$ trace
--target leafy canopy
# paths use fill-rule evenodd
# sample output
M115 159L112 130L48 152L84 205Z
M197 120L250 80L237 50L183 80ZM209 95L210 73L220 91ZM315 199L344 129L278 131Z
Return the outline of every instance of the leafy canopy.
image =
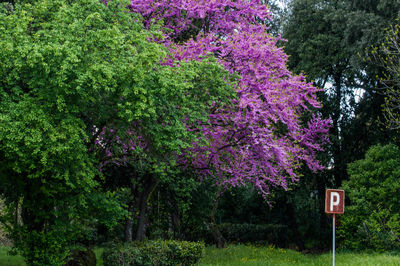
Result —
M392 144L384 146L378 145L370 148L366 154L364 159L354 162L348 165L348 169L350 178L343 183L343 187L346 192L346 197L350 198L350 205L346 207L346 211L341 220L341 226L339 229L339 235L345 247L355 249L362 249L371 248L377 250L389 250L398 249L399 245L398 241L400 234L400 225L399 221L400 209L398 194L400 187L399 177L400 171L399 160L400 162L400 149Z
M188 132L185 121L207 121L210 101L223 102L234 97L230 75L213 60L201 62L183 62L167 65L161 63L169 52L165 47L148 39L162 37L155 29L143 29L140 15L125 11L126 2L110 1L107 6L94 0L85 0L71 3L62 0L44 1L17 4L11 9L0 8L0 62L0 157L0 194L5 198L9 213L1 218L11 234L17 248L31 265L62 265L71 245L78 239L86 238L95 223L100 222L112 227L125 213L120 205L116 202L112 193L105 193L97 186L102 177L99 171L103 158L97 147L102 145L99 136L103 128L112 128L117 131L139 123L140 135L149 137L157 155L165 151L172 152L188 146L200 134ZM21 222L14 212L21 208Z

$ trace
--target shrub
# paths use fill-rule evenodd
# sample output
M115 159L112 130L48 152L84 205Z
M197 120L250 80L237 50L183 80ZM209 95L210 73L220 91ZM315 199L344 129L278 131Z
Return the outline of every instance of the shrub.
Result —
M158 266L167 265L194 265L201 257L205 248L204 243L169 240L158 240L156 241L132 242L123 244L115 243L111 243L104 249L103 256L103 261L105 266L134 265L138 265L142 266L149 265L154 265Z
M249 243L266 242L277 245L282 246L287 244L288 238L288 230L287 226L283 225L275 224L234 224L226 223L218 225L218 228L224 237L228 242Z
M73 250L72 250L70 255L67 259L65 266L82 266L80 265L89 266L96 266L97 262L96 260L96 256L92 248L78 247Z
M382 146L378 145L369 149L366 154L365 159L349 164L348 170L349 174L349 180L343 183L343 188L346 192L351 204L346 209L345 213L341 218L341 225L338 229L338 237L341 242L341 246L348 249L358 250L365 249L371 249L379 251L396 250L400 249L400 203L398 196L400 189L400 149L394 145L390 145Z

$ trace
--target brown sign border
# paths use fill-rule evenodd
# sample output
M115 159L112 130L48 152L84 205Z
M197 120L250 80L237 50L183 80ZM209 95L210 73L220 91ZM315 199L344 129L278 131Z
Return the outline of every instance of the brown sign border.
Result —
M328 214L343 214L345 209L345 192L344 190L336 189L326 189L325 198L325 212ZM342 199L338 206L343 205L343 210L342 212L338 211L330 211L328 205L328 194L330 194L330 192L338 192L343 193L343 201Z

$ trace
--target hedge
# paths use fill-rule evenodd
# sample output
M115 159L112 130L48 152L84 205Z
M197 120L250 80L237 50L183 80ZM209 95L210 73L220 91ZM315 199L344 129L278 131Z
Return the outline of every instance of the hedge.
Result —
M156 241L152 241L134 242L121 244L117 243L112 243L106 246L103 253L103 262L105 266L114 266L127 265L134 266L138 265L143 266L149 265L153 266L172 265L195 265L204 253L205 243L169 240L158 240Z
M245 243L249 243L266 242L280 246L285 246L288 241L288 227L284 225L274 224L235 224L226 223L218 225L218 228L224 237L228 242Z

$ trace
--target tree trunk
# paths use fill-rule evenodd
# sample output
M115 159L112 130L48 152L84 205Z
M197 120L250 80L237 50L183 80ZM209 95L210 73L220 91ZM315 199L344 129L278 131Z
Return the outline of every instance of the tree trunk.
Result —
M294 207L292 203L288 203L287 208L287 216L289 219L289 224L291 229L292 227L293 237L298 249L300 250L304 250L305 248L304 243L301 236L299 231L298 230L299 225L297 224L296 219L296 215L294 209Z
M345 163L343 158L342 145L343 140L342 139L342 132L343 128L341 128L343 124L341 121L342 111L341 103L344 96L342 90L342 71L338 71L334 76L335 100L334 112L332 117L333 121L333 134L335 137L335 141L333 142L334 148L333 147L334 173L333 171L334 179L334 186L340 186L346 174L346 170L344 165Z
M43 229L46 222L51 223L53 219L49 218L45 218L36 212L36 208L31 206L41 204L41 210L43 211L47 210L48 213L52 213L49 211L55 207L53 206L48 206L46 201L38 201L35 197L39 199L45 198L42 194L38 193L40 185L36 182L30 181L27 185L25 189L25 194L21 206L21 220L22 224L26 226L29 231L35 231L39 232Z
M172 233L174 238L178 238L181 237L181 224L180 226L181 221L179 213L179 209L175 200L174 194L172 193L171 193L167 196L169 197L168 204L169 208L170 208L168 220L169 222L169 227L168 231Z
M176 207L174 203L175 208L173 210L171 214L173 228L174 234L174 238L181 237L180 215L179 217L179 215L177 205Z
M140 203L139 212L138 222L135 239L139 241L140 241L144 240L146 231L146 223L147 219L146 206L146 201L147 197L143 197L143 198Z
M212 222L211 221L210 226L211 233L216 243L216 247L219 248L225 248L226 246L226 241L222 234L219 230L215 223L216 222Z
M144 187L142 193L141 191L138 204L139 212L138 223L136 232L136 236L135 239L139 241L140 241L144 240L146 231L147 213L146 206L147 208L147 203L152 193L159 183L159 180L155 180L153 177L149 177Z
M133 225L135 208L133 203L131 203L128 208L129 216L126 220L125 222L124 239L125 242L131 242L132 240L132 229Z
M210 226L211 233L215 241L217 249L218 248L225 248L226 246L226 241L222 234L219 230L216 223L215 216L217 211L219 198L222 196L222 189L219 185L216 197L213 204L213 208L210 215L210 222L209 226Z

